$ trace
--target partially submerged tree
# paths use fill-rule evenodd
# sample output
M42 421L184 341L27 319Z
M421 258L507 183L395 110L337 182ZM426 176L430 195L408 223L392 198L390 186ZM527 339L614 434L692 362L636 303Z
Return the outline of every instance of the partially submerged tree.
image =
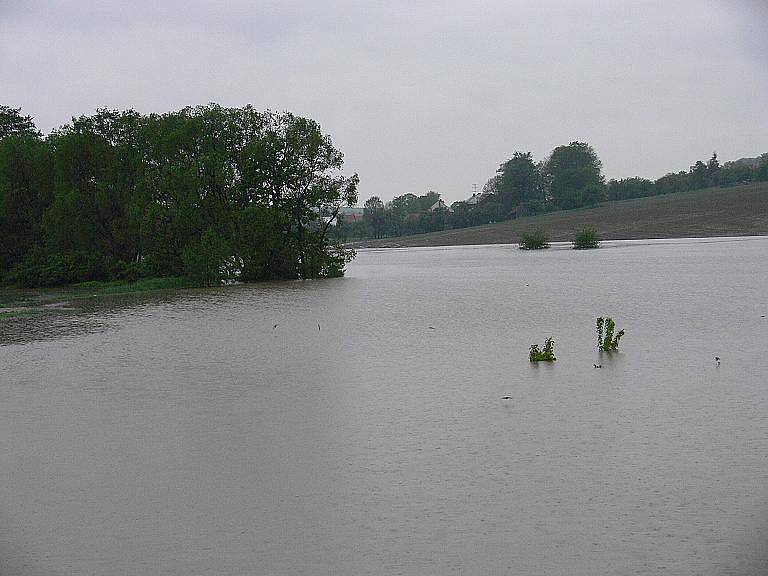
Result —
M551 337L546 339L542 350L537 344L530 345L529 354L529 359L531 362L548 361L555 361L556 359L554 352L554 342Z
M143 116L133 111L100 110L93 116L81 116L42 140L21 121L5 122L13 135L0 139L0 272L10 280L39 283L117 278L129 269L131 275L191 275L208 284L233 273L241 281L340 275L352 254L328 234L342 207L356 203L358 177L342 175L343 156L316 122L287 113L259 112L250 107L226 108L213 104L157 115ZM45 279L45 270L64 262L79 262L77 270ZM34 266L35 274L23 274L23 270ZM70 256L88 253L88 258Z
M623 329L614 334L615 328L615 323L613 319L609 317L597 317L596 324L598 347L601 351L609 352L618 350L620 340L625 333Z

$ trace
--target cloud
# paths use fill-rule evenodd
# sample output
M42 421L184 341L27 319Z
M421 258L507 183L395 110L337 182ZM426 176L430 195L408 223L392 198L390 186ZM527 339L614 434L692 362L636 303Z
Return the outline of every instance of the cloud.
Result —
M768 151L768 135L757 129L768 121L764 98L768 77L763 65L767 40L761 29L765 7L759 2L574 1L512 2L508 1L340 2L279 1L183 2L35 2L0 2L0 73L6 81L0 89L0 101L34 114L41 128L47 131L74 116L104 106L159 112L211 101L238 106L250 103L259 108L287 109L317 119L346 155L348 170L360 172L362 198L439 190L449 202L468 196L473 183L482 184L514 150L531 150L539 160L556 146L578 138L594 145L609 177L639 175L653 177L684 168L716 149L723 160Z

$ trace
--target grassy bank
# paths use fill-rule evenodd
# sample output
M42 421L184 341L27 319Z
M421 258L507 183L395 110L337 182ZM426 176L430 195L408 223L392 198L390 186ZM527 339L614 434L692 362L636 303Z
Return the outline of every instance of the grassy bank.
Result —
M133 293L183 289L199 287L197 283L187 277L158 277L154 278L143 278L135 281L89 282L54 288L26 289L6 288L0 290L0 319L32 316L44 313L56 313L70 310L64 305L70 302L91 298L114 296Z
M150 291L179 289L199 287L197 283L186 277L154 277L139 279L135 281L117 281L105 282L95 281L76 284L67 287L63 290L74 296L83 297L101 295L109 295Z
M713 188L673 194L604 203L594 208L555 212L471 228L458 229L411 236L361 241L349 244L354 248L428 246L482 244L517 243L521 235L539 228L546 232L550 241L571 241L577 229L594 228L603 239L630 239L768 235L768 184L763 182L724 188Z

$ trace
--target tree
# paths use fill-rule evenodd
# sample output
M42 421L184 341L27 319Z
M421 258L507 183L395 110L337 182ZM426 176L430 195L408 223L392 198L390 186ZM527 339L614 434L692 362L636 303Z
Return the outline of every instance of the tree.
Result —
M665 194L674 193L690 189L688 184L689 176L688 172L681 171L677 173L669 173L655 181L656 194Z
M768 153L764 153L759 158L759 163L755 171L755 180L760 181L768 181Z
M10 136L20 136L18 135L39 137L40 133L37 129L31 116L25 116L21 114L21 108L12 108L4 105L0 105L0 140L4 139Z
M619 200L632 198L636 198L654 195L656 191L654 182L640 177L634 177L620 180L611 179L606 186L607 195L608 200Z
M386 235L399 236L403 234L405 218L410 214L420 212L420 202L418 197L412 193L408 193L403 195L395 197L385 208L385 231Z
M708 185L713 186L719 185L721 167L718 160L716 152L714 152L707 164L707 169Z
M226 108L212 104L159 115L142 116L134 111L100 110L92 116L81 116L44 139L30 132L18 110L4 109L8 136L0 140L0 276L20 266L13 277L31 285L141 275L188 275L207 285L226 277L250 281L274 278L304 278L340 275L352 255L329 233L343 205L353 205L357 199L358 177L341 175L343 157L316 122L287 113L259 112L250 107Z
M689 185L689 189L693 190L707 187L709 180L708 170L706 164L699 160L694 165L690 167L688 183Z
M597 155L591 146L585 143L574 141L568 145L555 148L547 162L545 169L549 178L549 182L551 201L557 209L568 209L595 204L603 199L604 180L601 173L602 165Z
M236 278L232 264L232 250L225 239L213 229L209 228L196 240L189 243L185 248L182 256L186 274L203 286L209 287L221 284L222 280L232 280Z
M384 204L378 196L374 196L365 201L364 206L364 220L368 223L375 238L381 238L383 234L385 219L385 208Z
M35 136L27 135L17 135L0 141L0 274L17 264L36 246L42 242L43 232L41 225L42 216L50 203L52 193L53 183L49 150L45 143Z
M498 177L496 189L505 213L521 205L535 212L544 203L539 186L539 177L536 165L533 161L531 152L515 152L512 158L503 163L497 171Z

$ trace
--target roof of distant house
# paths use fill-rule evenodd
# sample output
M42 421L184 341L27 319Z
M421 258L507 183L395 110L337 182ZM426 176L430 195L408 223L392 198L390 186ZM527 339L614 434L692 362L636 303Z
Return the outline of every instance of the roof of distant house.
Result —
M434 211L440 209L446 209L450 210L450 209L442 199L439 199L439 200L429 207L429 211Z

